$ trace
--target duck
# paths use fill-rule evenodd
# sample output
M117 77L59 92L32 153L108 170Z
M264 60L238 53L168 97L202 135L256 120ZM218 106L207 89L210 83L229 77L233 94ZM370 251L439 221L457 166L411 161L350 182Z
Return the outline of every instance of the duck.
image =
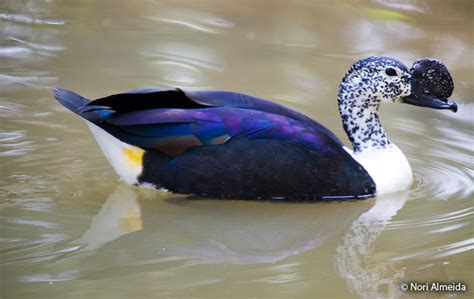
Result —
M343 127L353 149L347 147L335 134L318 122L299 112L274 102L236 92L220 91L189 91L178 89L143 88L90 100L64 88L56 87L53 92L56 100L86 121L105 157L119 176L128 184L182 194L214 198L281 200L345 200L364 199L409 188L413 180L412 170L406 156L389 138L381 124L379 116L379 105L389 103L403 103L417 106L457 111L456 103L448 100L454 85L447 68L439 61L432 59L420 59L409 69L401 62L390 57L372 56L355 62L344 76L338 90L337 102Z

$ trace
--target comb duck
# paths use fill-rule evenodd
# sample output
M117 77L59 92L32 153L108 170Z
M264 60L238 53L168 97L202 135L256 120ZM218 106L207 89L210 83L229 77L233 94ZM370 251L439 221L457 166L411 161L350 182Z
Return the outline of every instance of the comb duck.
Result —
M379 119L379 105L386 103L403 103L439 109L457 110L456 103L447 100L453 90L452 79L444 64L432 59L422 59L415 62L410 70L399 61L386 57L371 57L355 62L341 81L338 93L339 112L344 129L352 145L352 149L347 148L331 131L305 115L279 104L239 93L219 91L195 91L152 89L141 89L113 95L91 101L66 89L56 88L53 93L59 102L86 121L108 161L119 175L129 184L165 189L177 193L223 198L309 200L334 200L359 199L406 189L412 184L412 172L406 157L388 137Z

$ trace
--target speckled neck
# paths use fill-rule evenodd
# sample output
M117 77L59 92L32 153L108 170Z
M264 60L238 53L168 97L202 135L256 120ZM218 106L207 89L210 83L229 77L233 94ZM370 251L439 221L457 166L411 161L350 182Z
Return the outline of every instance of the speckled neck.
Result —
M384 131L380 122L378 112L380 101L373 95L369 95L368 90L361 85L355 85L344 80L339 89L338 101L340 114L345 132L352 144L354 153L361 152L368 149L381 149L389 146L391 143Z

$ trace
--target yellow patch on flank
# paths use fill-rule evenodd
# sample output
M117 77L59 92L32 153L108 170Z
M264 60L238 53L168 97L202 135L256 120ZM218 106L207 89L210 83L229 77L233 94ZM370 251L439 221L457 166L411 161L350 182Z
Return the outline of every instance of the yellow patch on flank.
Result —
M141 167L142 165L144 150L138 147L132 146L125 146L127 147L122 147L122 151L125 156L126 156L130 166L135 167Z

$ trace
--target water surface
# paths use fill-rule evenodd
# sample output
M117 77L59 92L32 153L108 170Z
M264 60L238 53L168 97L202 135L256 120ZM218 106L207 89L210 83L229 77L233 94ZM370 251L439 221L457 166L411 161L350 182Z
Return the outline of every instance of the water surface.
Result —
M410 297L414 294L400 292L401 281L463 281L473 288L474 243L473 232L473 118L474 112L473 1L412 1L400 4L393 1L291 1L14 1L2 1L0 15L0 226L1 298L384 298ZM352 62L370 55L392 56L409 65L419 57L435 57L447 64L456 82L454 97L460 106L457 114L402 105L382 106L382 120L390 138L404 151L414 171L415 182L409 191L357 202L292 204L277 202L190 200L183 196L138 189L122 183L105 160L84 123L52 99L51 88L60 85L92 98L142 87L178 87L186 89L234 90L273 100L313 116L346 141L337 113L336 96L338 83ZM450 297L450 294L424 293L425 297ZM458 296L472 297L472 290Z

